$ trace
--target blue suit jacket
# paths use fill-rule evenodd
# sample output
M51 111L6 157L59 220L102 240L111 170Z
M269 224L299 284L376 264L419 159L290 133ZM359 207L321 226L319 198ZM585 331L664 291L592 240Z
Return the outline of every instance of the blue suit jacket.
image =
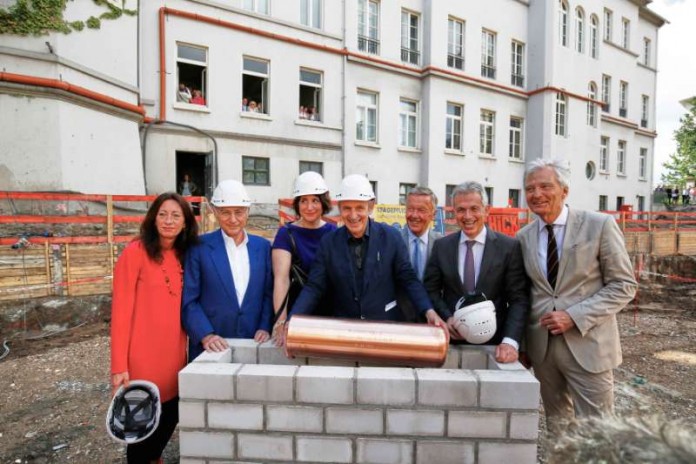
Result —
M257 330L262 329L270 332L273 318L272 299L272 271L270 245L266 239L249 234L247 246L250 264L250 279L243 301L239 304L221 230L200 236L200 243L191 249L188 253L185 265L183 298L182 305L182 323L189 337L189 359L192 360L202 352L201 340L207 335L213 333L225 338L253 338Z
M364 273L361 297L357 299L355 271L348 243L350 235L344 226L324 236L312 266L308 281L291 310L292 315L315 313L323 295L327 295L329 304L328 313L336 317L376 320L393 320L400 321L404 319L400 309L395 304L397 288L403 288L421 314L432 307L424 287L418 279L411 265L406 246L398 231L391 226L370 220L369 242L363 269Z

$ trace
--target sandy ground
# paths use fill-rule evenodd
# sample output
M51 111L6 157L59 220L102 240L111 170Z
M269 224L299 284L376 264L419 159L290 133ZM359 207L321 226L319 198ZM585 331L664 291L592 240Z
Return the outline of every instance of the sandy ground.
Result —
M109 399L108 377L109 355L108 323L101 320L55 335L28 341L15 338L11 344L11 352L0 364L0 463L124 463L124 448L108 438L103 424ZM681 418L696 424L696 311L676 308L665 302L628 307L619 317L624 353L624 363L616 372L616 403L619 414L644 414L663 413L670 418ZM178 442L175 436L165 452L165 463L178 462ZM545 463L548 444L540 440L539 462Z

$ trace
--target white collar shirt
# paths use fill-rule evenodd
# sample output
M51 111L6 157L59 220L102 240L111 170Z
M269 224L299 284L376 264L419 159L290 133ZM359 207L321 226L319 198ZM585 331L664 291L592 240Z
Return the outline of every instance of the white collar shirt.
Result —
M247 243L248 245L248 235L244 231L244 240L237 246L235 241L221 230L231 270L238 303L241 308L250 278L250 264Z
M538 255L539 265L543 275L547 275L547 255L548 241L549 237L545 222L540 218L538 228ZM561 258L569 210L565 204L562 211L552 224L556 241L558 253L558 261L560 262Z
M474 257L475 271L475 282L478 283L484 248L486 241L487 228L484 226L477 236L473 239L475 242L472 248L472 252ZM458 270L460 279L463 283L464 275L465 258L466 256L467 246L466 242L472 240L461 230L460 235L458 255Z

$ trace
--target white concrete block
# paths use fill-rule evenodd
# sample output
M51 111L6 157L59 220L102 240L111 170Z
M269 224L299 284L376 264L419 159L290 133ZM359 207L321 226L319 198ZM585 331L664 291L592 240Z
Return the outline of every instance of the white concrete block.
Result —
M510 363L501 363L496 360L494 354L490 354L487 356L488 360L487 365L489 370L504 370L508 371L525 370L526 368L518 361Z
M450 411L448 415L448 437L497 438L505 438L507 434L507 412L467 411Z
M229 458L234 455L234 435L231 433L224 433L202 432L181 430L179 433L180 452L181 457Z
M210 402L208 405L208 427L216 429L251 430L263 431L263 406L259 404L242 404L220 403Z
M469 370L478 369L487 369L487 359L489 351L484 347L465 345L457 345L456 348L460 355L460 368Z
M537 461L537 448L536 443L523 444L513 443L487 442L479 442L478 459L478 464L497 464L504 463L527 464L535 464Z
M415 385L416 381L414 369L408 368L360 367L357 372L357 399L359 404L398 405L408 405L415 404Z
M278 436L246 434L240 433L237 438L238 440L238 457L242 459L261 460L265 459L274 460L278 460L293 461L293 437L289 435L285 436Z
M307 359L307 365L324 366L354 367L358 366L357 365L356 361L352 360L339 359L333 358L317 358L311 357Z
M232 362L243 364L258 364L258 348L259 344L252 339L227 339L228 343L230 344L231 352Z
M425 405L435 405L439 406L446 405L462 407L477 405L478 385L477 379L472 372L467 370L433 369L418 369L416 371L418 386L418 403Z
M475 460L474 449L474 443L457 441L418 441L416 447L416 464L474 464ZM509 461L500 461L499 464L507 462L517 464L514 459Z
M323 409L319 407L293 406L271 405L266 406L266 413L267 421L266 426L267 430L272 431L305 432L315 432L319 433L323 431Z
M405 435L444 436L445 427L445 416L444 411L428 410L411 410L407 409L401 410L392 409L387 411L386 422L387 430L387 434L394 435Z
M242 367L237 374L237 399L242 400L270 402L291 402L293 399L293 379L298 368L295 366L284 366L256 364L247 364Z
M296 375L296 401L303 403L353 404L354 390L353 385L354 381L355 369L346 367L310 366L301 366Z
M510 438L517 439L523 439L536 440L538 437L539 413L512 413L510 419Z
M283 348L275 346L274 340L270 340L258 346L258 364L281 365L306 365L306 358L289 358L286 356Z
M179 464L206 464L206 461L204 460L194 459L186 458L182 458L179 460Z
M356 450L356 462L363 464L412 464L414 461L414 443L409 440L385 439L376 439L358 438L356 441L357 445Z
M197 358L192 361L195 363L201 362L214 363L231 363L232 361L231 350L228 348L221 352L211 352L205 351L200 354Z
M234 385L234 379L237 372L241 367L241 364L195 363L191 363L179 372L179 395L182 400L187 398L194 399L229 400L234 399L235 390Z
M533 375L527 370L515 371L499 371L477 370L473 372L478 377L480 385L480 406L485 408L538 410L539 405L539 383Z
M179 426L183 428L205 428L205 403L201 401L179 401L178 405L179 411Z
M326 432L332 434L357 434L359 435L382 434L384 429L384 419L383 410L379 409L363 409L330 407L326 409Z
M460 350L455 349L450 347L448 351L447 357L444 364L440 368L447 369L456 369L460 368L461 354Z
M353 461L352 440L349 438L325 437L296 437L297 453L297 461L304 462L350 463Z

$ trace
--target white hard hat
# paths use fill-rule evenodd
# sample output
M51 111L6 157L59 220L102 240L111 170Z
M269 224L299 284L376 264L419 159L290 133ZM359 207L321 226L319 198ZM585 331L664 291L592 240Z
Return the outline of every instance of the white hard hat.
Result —
M217 207L223 207L234 206L247 207L251 206L251 201L243 184L235 180L224 180L218 184L213 193L211 201L212 204Z
M294 184L293 195L294 198L306 195L320 195L329 191L328 187L323 177L319 173L312 171L307 171L297 177Z
M461 297L455 306L454 321L454 326L458 333L468 342L474 344L482 344L488 342L495 334L497 327L495 311L495 305L489 300L487 300L465 306L465 297Z
M337 201L348 200L367 201L375 199L375 195L371 185L368 179L361 175L354 174L347 176L342 180L339 191L335 198Z
M158 426L161 414L161 403L159 389L154 383L143 380L132 380L127 387L121 386L116 393L111 402L107 412L106 423L107 433L114 439L122 443L131 444L141 442L152 435Z

